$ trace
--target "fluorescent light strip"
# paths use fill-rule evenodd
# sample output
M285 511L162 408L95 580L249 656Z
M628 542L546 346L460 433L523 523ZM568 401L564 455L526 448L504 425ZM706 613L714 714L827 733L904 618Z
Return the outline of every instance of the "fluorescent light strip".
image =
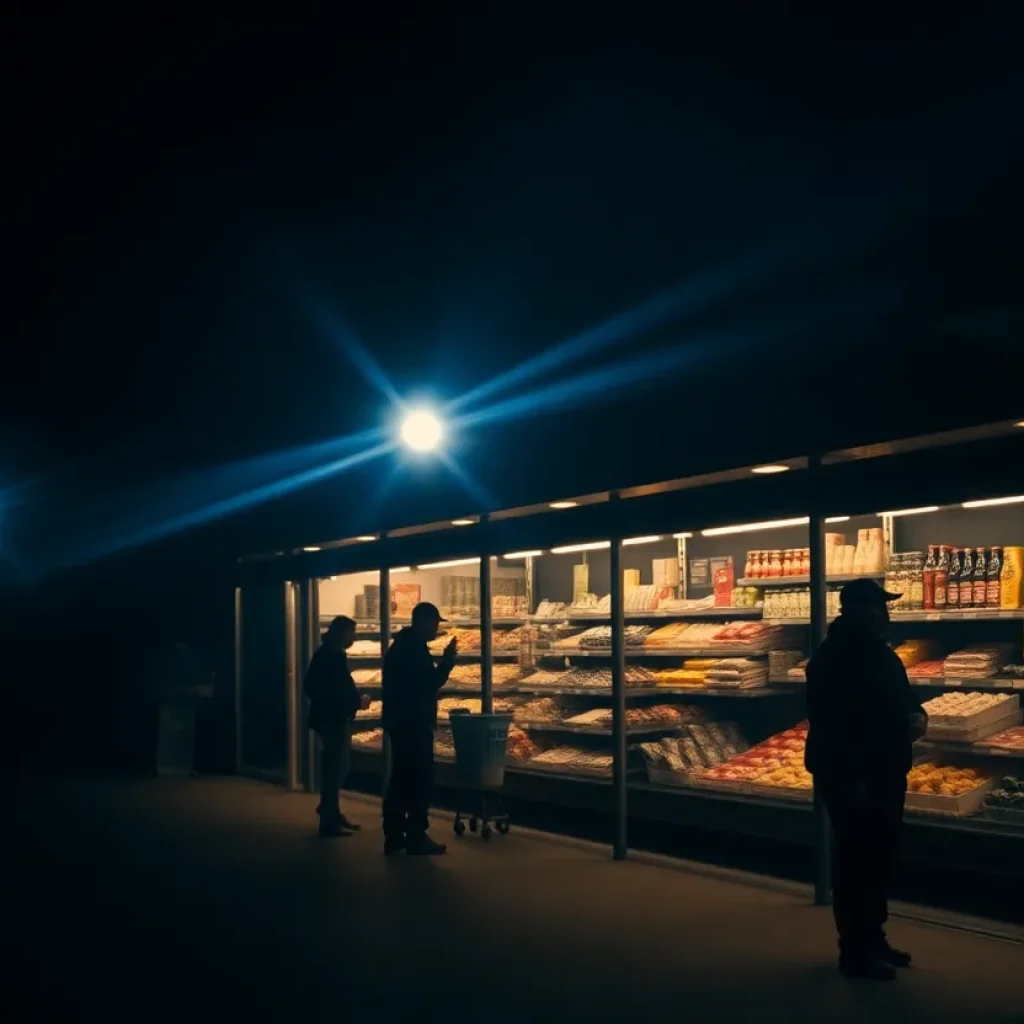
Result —
M762 530L797 526L809 524L809 517L802 517L782 520L768 521L707 529L701 531L702 536L707 537L720 536Z
M460 518L451 520L451 525L456 526L467 526L475 524L475 520L466 518Z
M895 517L907 515L921 514L934 512L939 510L939 506L926 506L921 507L899 510L878 513L877 515L884 517Z
M577 507L578 503L576 501L568 500L562 500L549 503L549 508L556 510L562 510Z
M412 571L410 566L402 566L400 567L392 567L388 570L390 574L400 573Z
M481 559L477 556L476 558L460 559L431 563L421 564L416 567L419 569L434 569L479 564Z
M963 502L961 507L970 509L973 508L996 506L1020 503L1024 502L1024 495L1007 497Z
M789 471L790 467L786 465L778 464L767 464L751 468L751 472L755 474L764 475L769 475L781 473Z
M628 546L645 544L659 542L663 540L663 536L642 536L640 537L630 538L622 540L623 546Z
M503 557L507 559L524 559L534 557L538 557L543 554L543 550L529 550L525 551L518 551L504 554Z
M551 553L557 554L581 552L585 551L606 549L610 547L610 541L595 542L557 547L551 548Z
M371 542L377 539L376 535L360 535L355 538L356 541L361 542Z
M850 520L851 516L837 516L835 517L829 517L825 519L825 524L831 524L835 523L846 522Z
M317 552L322 549L318 546L308 545L310 546L304 546L302 550L305 552L313 553L311 552Z
M673 539L689 539L693 537L693 532L682 532L673 534Z

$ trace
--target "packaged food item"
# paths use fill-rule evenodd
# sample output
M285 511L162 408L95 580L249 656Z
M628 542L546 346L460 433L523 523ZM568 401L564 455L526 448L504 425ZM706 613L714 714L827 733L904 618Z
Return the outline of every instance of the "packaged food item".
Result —
M716 567L714 575L714 589L715 605L719 607L729 607L731 602L734 583L734 575L733 562L731 556L721 565Z
M934 597L933 606L935 610L947 610L948 588L950 568L950 548L945 545L940 545L937 563L935 568L934 583Z
M987 584L988 562L985 556L985 549L978 547L974 573L972 579L972 603L975 608L985 608L987 600Z
M924 565L923 574L923 609L932 610L935 606L935 580L938 561L936 545L929 545L927 558Z
M960 587L963 565L963 552L958 548L950 548L950 561L947 585L947 608L952 611L959 610L961 606L960 595Z
M1000 575L1000 600L999 607L1003 609L1020 609L1024 600L1024 547L1004 547Z

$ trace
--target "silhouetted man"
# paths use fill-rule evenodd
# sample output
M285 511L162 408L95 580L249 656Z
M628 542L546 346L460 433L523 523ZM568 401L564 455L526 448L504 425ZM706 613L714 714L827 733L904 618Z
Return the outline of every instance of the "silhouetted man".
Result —
M841 591L841 616L831 625L827 638L807 665L807 694L810 728L806 750L806 767L813 773L831 819L834 837L833 906L840 947L839 969L847 976L891 981L896 968L910 965L910 955L890 947L883 930L887 915L887 888L898 845L913 741L925 733L926 717L910 686L904 666L883 638L889 622L888 602L899 598L868 579L848 583Z
M432 855L445 853L446 847L428 838L428 812L433 776L433 740L437 717L437 692L447 681L457 657L457 642L451 638L440 660L436 666L427 645L437 637L439 625L444 620L433 604L424 602L414 606L411 625L397 632L383 663L383 722L391 743L391 774L383 807L383 819L386 854L406 850L409 854Z
M323 838L350 835L360 827L347 819L340 809L340 788L348 772L351 756L351 725L357 711L366 705L366 700L360 696L348 667L346 650L352 646L356 635L356 622L345 616L338 616L332 620L319 648L312 658L304 680L304 692L311 703L307 725L317 733L321 746L321 798L318 812L320 816L319 833Z

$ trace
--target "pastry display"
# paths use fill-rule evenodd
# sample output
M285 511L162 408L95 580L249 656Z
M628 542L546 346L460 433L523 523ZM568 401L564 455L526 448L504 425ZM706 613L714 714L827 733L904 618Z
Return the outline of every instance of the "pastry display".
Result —
M913 667L923 662L932 663L940 657L941 645L934 639L911 639L903 642L894 648L894 652L908 671Z
M373 686L380 685L382 678L382 674L381 669L377 668L371 669L357 669L352 672L352 677L357 686Z
M348 656L353 657L357 657L380 656L381 650L381 645L379 640L357 639L347 651Z
M1016 645L1000 643L974 643L945 657L944 674L949 677L972 678L987 678L997 674L1000 669L1011 660L1017 650Z
M922 706L929 718L929 724L958 726L970 724L972 719L993 708L999 708L1001 712L1010 713L1019 708L1019 699L1016 695L1006 694L954 691L942 695L927 702Z
M1017 725L1000 731L984 740L985 746L998 747L1003 749L1024 751L1024 726Z
M525 762L541 753L542 749L529 734L513 723L509 728L507 743L507 759L512 762Z
M513 710L514 721L556 722L562 720L565 705L556 698L541 697L520 702Z
M945 672L944 660L925 660L913 664L912 669L908 670L909 676L913 678L940 678L944 676Z
M940 766L929 760L914 766L908 776L908 792L951 797L960 796L976 788L990 780L994 776L979 769L950 765Z
M804 723L768 739L707 772L704 777L709 781L738 782L809 791L813 785L812 777L806 770L803 764L808 724Z
M367 708L357 711L355 718L357 722L361 719L373 719L378 718L382 715L383 703L379 700L372 700Z
M381 746L383 740L384 732L383 728L372 728L353 731L351 739L353 745L364 747L377 748Z
M452 711L465 711L477 714L481 713L481 700L477 698L462 698L444 697L438 701L437 706L438 721L448 720Z
M561 768L572 771L604 775L610 775L612 770L612 755L567 745L552 748L537 755L528 763L532 766L555 768Z

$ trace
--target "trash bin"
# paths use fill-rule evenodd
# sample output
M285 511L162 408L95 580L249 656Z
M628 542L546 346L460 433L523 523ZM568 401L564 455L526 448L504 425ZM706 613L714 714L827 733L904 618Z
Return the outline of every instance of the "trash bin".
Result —
M469 789L484 790L498 790L503 786L509 726L513 718L507 714L473 714L463 711L453 711L450 716L450 721L455 750L457 768L464 783Z

